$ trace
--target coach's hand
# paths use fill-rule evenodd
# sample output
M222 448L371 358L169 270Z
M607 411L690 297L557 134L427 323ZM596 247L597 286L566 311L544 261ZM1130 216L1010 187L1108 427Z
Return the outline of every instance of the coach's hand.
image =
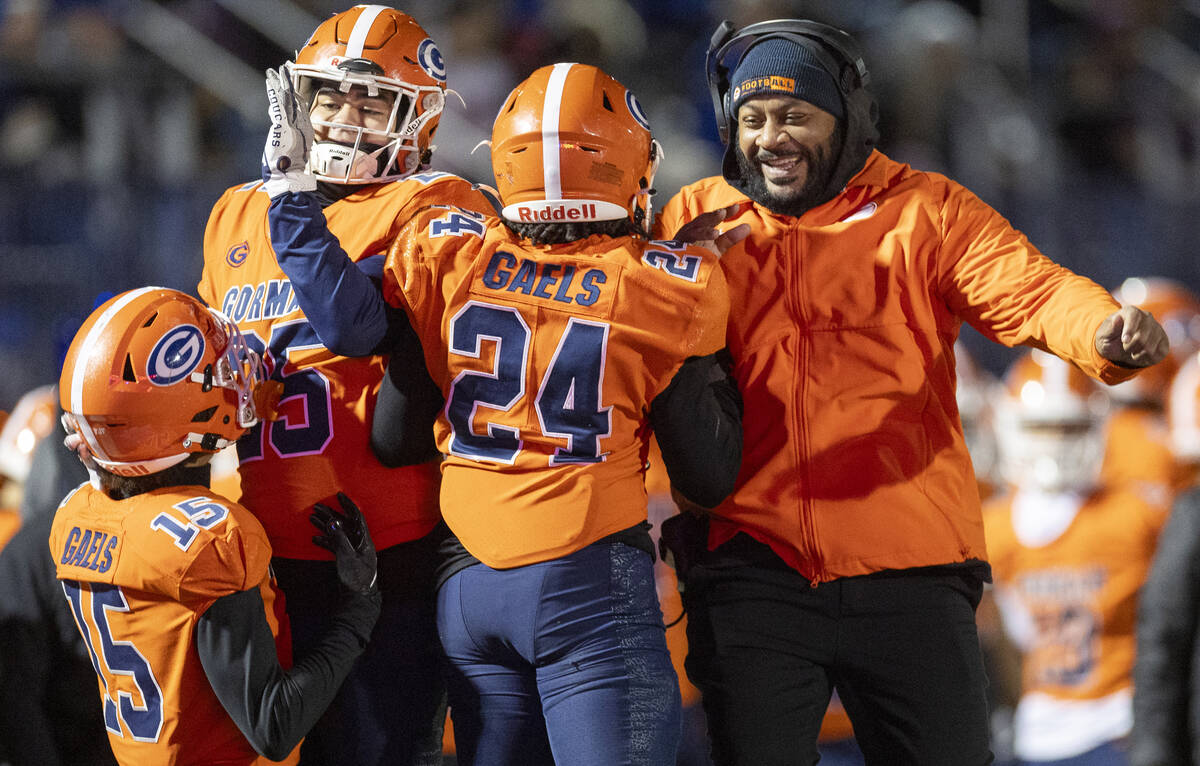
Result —
M272 199L289 192L315 191L316 179L307 168L309 154L314 138L308 107L295 91L289 64L285 63L277 70L266 70L266 87L271 124L262 157L262 177L266 191Z
M1137 368L1147 367L1164 359L1170 350L1166 332L1150 313L1134 306L1125 306L1105 319L1096 332L1094 344L1101 356L1119 365Z
M680 227L673 237L674 240L707 247L718 255L723 255L726 250L746 238L750 232L750 224L741 224L723 232L716 226L727 218L737 214L740 205L735 204L713 211L703 213Z
M361 511L344 493L339 492L337 496L342 508L342 513L320 503L314 505L310 520L323 534L312 537L314 543L330 551L335 555L338 577L342 584L353 592L370 596L376 591L377 565L376 551Z

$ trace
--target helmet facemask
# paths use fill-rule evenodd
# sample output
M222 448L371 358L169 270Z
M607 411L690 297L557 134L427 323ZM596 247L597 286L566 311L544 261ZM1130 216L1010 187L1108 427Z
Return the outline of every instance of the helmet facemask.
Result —
M319 181L336 184L363 184L384 182L403 178L427 165L433 146L422 146L422 136L428 128L430 136L444 107L445 97L441 87L417 86L378 75L356 71L352 64L361 63L363 69L376 66L364 58L342 63L339 77L331 77L329 71L298 65L293 66L294 84L300 96L313 108L320 93L326 88L345 95L358 86L368 97L375 98L390 93L391 104L386 126L378 129L312 118L312 124L317 131L341 130L356 136L352 143L317 138L310 153L309 169Z

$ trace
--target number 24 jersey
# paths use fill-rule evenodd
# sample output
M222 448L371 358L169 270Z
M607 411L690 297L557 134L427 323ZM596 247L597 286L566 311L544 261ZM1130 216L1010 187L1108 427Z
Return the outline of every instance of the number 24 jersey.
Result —
M563 556L646 519L644 476L650 402L664 390L687 357L714 353L724 346L728 303L726 284L715 254L704 248L677 243L597 236L561 245L537 246L516 236L497 219L445 208L426 211L409 222L389 254L384 275L385 298L406 310L422 342L427 368L447 399L434 431L444 460L441 501L443 517L469 552L488 565L502 569Z

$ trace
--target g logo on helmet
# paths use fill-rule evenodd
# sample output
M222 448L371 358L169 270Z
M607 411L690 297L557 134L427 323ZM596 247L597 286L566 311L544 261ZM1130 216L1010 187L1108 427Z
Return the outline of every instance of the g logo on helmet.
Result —
M626 91L625 100L631 114L638 123L648 131L650 130L649 122L639 101L631 91Z
M158 386L168 386L183 380L197 367L203 356L206 346L204 336L200 329L192 325L179 325L163 335L155 345L148 359L146 373L151 383Z
M420 44L418 50L418 62L422 69L431 77L439 82L446 82L446 71L443 57L435 42L431 38L426 38Z

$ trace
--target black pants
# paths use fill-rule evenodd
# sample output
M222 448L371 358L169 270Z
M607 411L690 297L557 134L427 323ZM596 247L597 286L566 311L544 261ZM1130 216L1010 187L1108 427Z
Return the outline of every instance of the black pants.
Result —
M700 690L709 726L713 759L717 766L775 766L817 763L817 734L833 688L837 687L868 765L975 766L991 763L985 673L973 614L982 592L982 582L972 572L941 567L845 578L811 587L810 582L759 544L740 534L726 546L702 556L686 577L683 597L688 616L689 651L685 665L689 679Z

